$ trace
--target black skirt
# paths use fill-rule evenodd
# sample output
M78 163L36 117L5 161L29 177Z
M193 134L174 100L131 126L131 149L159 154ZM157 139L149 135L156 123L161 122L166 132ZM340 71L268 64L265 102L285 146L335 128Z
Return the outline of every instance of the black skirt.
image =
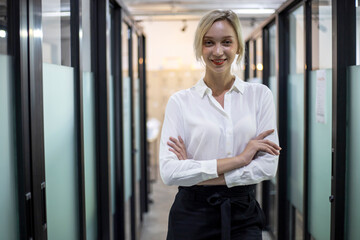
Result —
M262 230L265 224L265 218L264 214L255 198L255 185L248 186L240 186L229 188L226 186L202 186L180 187L170 211L169 216L167 240L262 240Z

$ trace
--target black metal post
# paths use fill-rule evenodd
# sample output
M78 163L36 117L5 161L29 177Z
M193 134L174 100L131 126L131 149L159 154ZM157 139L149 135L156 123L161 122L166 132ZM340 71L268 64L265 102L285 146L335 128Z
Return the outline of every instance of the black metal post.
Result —
M279 81L279 141L282 148L281 154L279 158L278 175L278 232L278 240L289 240L289 211L287 197L287 126L287 77L289 70L289 43L288 20L285 12L280 12L276 18L277 32L278 59L279 73L278 71Z
M332 80L332 104L333 108L332 115L332 167L331 202L331 240L344 239L345 235L345 198L346 176L346 130L347 124L346 120L347 112L347 75L346 71L348 66L355 65L356 61L356 16L354 0L332 0L332 43L333 47L332 56L332 65L333 69Z
M92 15L95 23L93 26L97 30L92 32L95 54L92 59L95 66L95 88L96 108L95 112L96 118L96 129L97 163L97 172L98 186L97 190L98 208L98 239L110 240L110 215L111 211L110 198L110 168L108 146L109 148L108 129L108 111L107 94L108 90L107 85L107 52L106 35L107 26L106 22L107 18L107 1L94 1L93 4L97 7L92 8L93 13Z

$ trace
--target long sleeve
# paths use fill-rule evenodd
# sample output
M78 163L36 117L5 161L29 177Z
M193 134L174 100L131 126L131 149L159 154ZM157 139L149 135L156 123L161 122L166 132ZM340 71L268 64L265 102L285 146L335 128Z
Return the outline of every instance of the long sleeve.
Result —
M169 150L168 142L170 137L176 138L180 135L184 140L186 139L182 111L180 105L177 101L176 97L172 96L167 105L161 134L159 158L160 166L160 174L164 183L168 185L191 186L206 180L218 177L217 170L217 164L216 159L206 160L195 160L193 159L179 160L176 155Z
M264 180L270 179L276 175L277 168L278 162L278 157L264 152L259 152L251 163L241 168L233 170L229 172L225 173L225 180L228 187L231 187L241 185L247 185L256 183L260 182ZM279 145L276 121L275 107L272 94L269 89L264 87L261 95L262 95L257 113L257 123L256 136L265 131L271 129L275 129L274 133L265 138Z

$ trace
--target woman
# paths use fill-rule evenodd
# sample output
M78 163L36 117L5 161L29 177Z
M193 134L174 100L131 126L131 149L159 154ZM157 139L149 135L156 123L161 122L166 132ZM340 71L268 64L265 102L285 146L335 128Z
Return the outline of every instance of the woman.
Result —
M264 215L254 197L255 184L275 176L277 168L279 150L274 106L272 92L265 85L245 83L231 73L231 66L237 55L237 63L239 63L244 53L244 48L239 19L234 12L227 10L215 10L205 15L200 21L195 36L194 47L196 58L203 61L206 67L205 76L192 88L180 91L170 97L166 110L160 144L160 172L165 185L178 185L179 189L169 215L168 240L191 240L204 239L208 240L253 239L262 239L261 231L264 225Z

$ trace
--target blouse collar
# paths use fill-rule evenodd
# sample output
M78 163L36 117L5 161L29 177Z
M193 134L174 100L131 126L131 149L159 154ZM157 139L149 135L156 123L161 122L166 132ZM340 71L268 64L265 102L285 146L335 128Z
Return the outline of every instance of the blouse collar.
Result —
M203 78L201 79L200 79L194 87L196 91L197 91L201 98L203 98L205 95L212 94L212 90L206 85ZM230 92L234 91L239 92L242 94L244 93L244 88L245 88L243 80L242 80L236 76L235 75L235 80L232 86L229 91Z

